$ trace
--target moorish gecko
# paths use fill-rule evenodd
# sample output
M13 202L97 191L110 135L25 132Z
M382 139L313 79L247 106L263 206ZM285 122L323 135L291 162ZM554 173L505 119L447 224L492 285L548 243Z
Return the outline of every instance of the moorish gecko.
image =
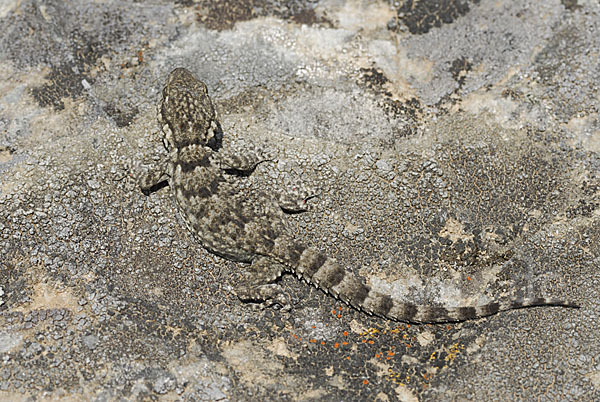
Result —
M169 154L156 168L141 177L140 187L146 193L166 181L170 186L187 225L207 250L228 259L248 264L248 283L237 288L237 295L244 301L277 301L280 295L280 287L275 283L285 271L292 273L361 311L390 319L417 323L436 322L455 322L492 315L500 311L533 306L577 307L561 300L545 298L530 298L463 307L436 307L410 304L374 290L334 260L316 249L302 245L292 237L286 225L283 209L301 211L305 200L276 199L265 193L250 193L239 189L233 182L241 175L251 173L262 160L254 155L237 155L225 151L222 146L223 134L205 84L196 78L187 69L177 68L171 72L162 93L159 116L164 144Z

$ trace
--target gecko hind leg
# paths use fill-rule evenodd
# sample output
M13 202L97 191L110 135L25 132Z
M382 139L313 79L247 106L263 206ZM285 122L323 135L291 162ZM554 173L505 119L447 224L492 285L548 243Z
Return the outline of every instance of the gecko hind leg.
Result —
M271 307L279 307L287 312L291 307L291 303L285 295L280 285L275 283L286 270L284 266L267 257L258 257L247 269L246 276L247 284L239 287L236 293L239 299L244 302L251 303L256 303L260 308Z

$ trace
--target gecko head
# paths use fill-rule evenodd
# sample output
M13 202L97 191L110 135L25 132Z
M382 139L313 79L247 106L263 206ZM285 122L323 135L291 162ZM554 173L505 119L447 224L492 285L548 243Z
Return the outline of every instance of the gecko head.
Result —
M168 151L191 145L207 146L216 151L221 147L223 134L205 84L184 68L177 68L170 73L162 93L162 100L159 112L159 119L163 134L163 142Z

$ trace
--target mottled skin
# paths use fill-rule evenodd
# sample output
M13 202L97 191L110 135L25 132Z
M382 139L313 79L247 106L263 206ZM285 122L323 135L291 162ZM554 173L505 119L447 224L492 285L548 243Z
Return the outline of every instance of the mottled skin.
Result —
M302 245L290 236L283 210L302 211L305 199L282 198L279 202L268 193L240 191L233 183L242 175L251 173L262 160L253 155L235 155L227 153L222 147L222 131L204 83L198 80L187 70L179 68L171 72L164 88L159 116L168 156L159 166L142 177L139 184L146 193L167 180L183 216L189 228L207 250L228 259L249 264L247 284L237 285L237 293L242 300L259 302L268 301L280 303L280 287L275 283L284 272L290 272L354 307L367 313L395 320L418 323L433 322L455 322L487 316L505 310L534 306L575 306L560 300L541 298L531 298L467 307L435 307L410 304L373 290L361 279L345 269L333 259L312 248Z

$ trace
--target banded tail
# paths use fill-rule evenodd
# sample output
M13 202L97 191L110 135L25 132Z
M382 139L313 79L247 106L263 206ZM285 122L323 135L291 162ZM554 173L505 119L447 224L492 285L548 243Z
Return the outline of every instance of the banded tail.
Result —
M288 238L278 238L273 251L277 260L291 269L296 275L353 307L368 314L393 320L414 323L436 323L457 322L485 317L502 311L539 306L557 306L569 308L580 308L575 304L554 298L529 298L505 301L498 301L478 306L452 307L441 307L416 305L398 300L389 295L375 291L365 284L361 279L345 269L333 259L310 247L305 247L293 242Z

